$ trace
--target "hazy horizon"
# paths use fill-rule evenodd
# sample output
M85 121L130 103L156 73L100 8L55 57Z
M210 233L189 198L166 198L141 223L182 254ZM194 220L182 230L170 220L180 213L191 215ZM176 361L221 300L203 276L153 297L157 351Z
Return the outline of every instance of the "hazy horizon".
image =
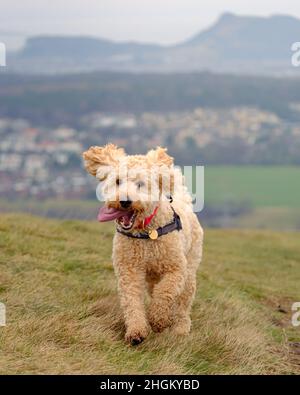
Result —
M284 4L280 1L260 0L253 0L249 5L243 4L237 0L231 0L227 1L213 0L204 7L196 0L166 0L162 3L154 0L101 0L89 0L88 4L83 0L65 0L62 5L58 0L54 0L50 3L45 0L23 0L21 4L16 0L0 0L0 42L5 37L8 46L14 47L20 45L20 39L35 35L80 35L97 37L117 41L134 41L146 43L171 44L180 42L209 27L225 12L229 12L240 15L261 16L269 16L275 14L282 14L294 16L300 18L300 6L297 0L287 0Z

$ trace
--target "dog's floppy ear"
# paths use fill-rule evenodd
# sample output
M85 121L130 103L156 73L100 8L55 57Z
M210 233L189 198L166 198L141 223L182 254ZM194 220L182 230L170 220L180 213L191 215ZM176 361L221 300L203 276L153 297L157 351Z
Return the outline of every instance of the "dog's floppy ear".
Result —
M113 144L107 144L105 147L93 146L83 153L82 157L83 156L85 168L90 174L97 177L102 182L107 176L112 166L116 166L120 158L126 155L123 149L118 147Z
M174 162L174 159L170 156L167 154L167 150L166 148L158 147L154 150L150 150L147 154L147 158L150 163L159 166L163 165L168 166L172 166Z
M167 148L158 147L154 150L150 150L147 154L147 159L150 164L158 169L158 176L159 188L161 192L167 195L172 195L174 188L174 167L173 169L174 159L167 154Z

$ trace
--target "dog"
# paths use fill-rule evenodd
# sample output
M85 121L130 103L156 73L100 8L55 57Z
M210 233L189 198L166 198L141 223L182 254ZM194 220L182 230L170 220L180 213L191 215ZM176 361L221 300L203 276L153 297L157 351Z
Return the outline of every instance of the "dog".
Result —
M144 155L128 155L114 144L109 144L103 147L93 146L83 153L84 164L87 172L99 179L105 205L99 210L98 221L103 222L115 220L116 232L113 241L112 261L118 284L118 292L126 326L125 340L132 345L138 345L147 337L151 329L158 333L168 328L176 335L187 335L190 331L191 325L190 312L196 289L196 272L202 258L203 230L192 208L192 199L186 188L181 170L174 166L174 161L165 148L158 147ZM145 289L149 289L150 301L147 312L145 305Z

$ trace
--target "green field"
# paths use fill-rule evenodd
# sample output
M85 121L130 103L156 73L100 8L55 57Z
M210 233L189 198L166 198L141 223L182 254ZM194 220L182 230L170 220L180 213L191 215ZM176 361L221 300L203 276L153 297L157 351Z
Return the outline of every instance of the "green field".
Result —
M279 207L300 208L300 167L281 166L283 167L271 166L205 166L205 204L220 204L224 202L236 202L243 201L248 202L255 207Z
M113 227L90 222L52 220L20 214L6 214L1 216L0 227L0 301L5 303L7 312L7 327L0 327L0 374L8 373L61 374L66 373L93 374L174 373L230 374L300 374L300 328L293 328L291 323L293 302L299 301L300 268L299 261L300 251L299 234L260 231L224 230L205 230L204 259L198 274L198 289L192 313L193 326L191 334L185 338L176 338L167 331L160 335L152 334L140 346L133 348L123 343L124 327L119 307L115 279L110 258Z
M286 230L300 230L300 167L282 166L283 167L271 166L244 166L239 167L235 166L231 167L225 166L205 166L205 207L221 207L226 216L227 206L230 206L234 210L236 206L242 208L246 209L244 214L243 212L227 221L225 226L229 227Z

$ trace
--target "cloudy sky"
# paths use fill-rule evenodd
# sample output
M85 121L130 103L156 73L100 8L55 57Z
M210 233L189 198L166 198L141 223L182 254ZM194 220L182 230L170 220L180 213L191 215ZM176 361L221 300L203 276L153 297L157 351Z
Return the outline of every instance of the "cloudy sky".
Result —
M130 40L168 44L181 41L187 38L212 24L224 10L244 15L255 15L288 14L300 17L300 0L221 0L211 0L205 3L199 0L0 0L0 35L20 33L26 35L46 34L89 35L118 40Z

